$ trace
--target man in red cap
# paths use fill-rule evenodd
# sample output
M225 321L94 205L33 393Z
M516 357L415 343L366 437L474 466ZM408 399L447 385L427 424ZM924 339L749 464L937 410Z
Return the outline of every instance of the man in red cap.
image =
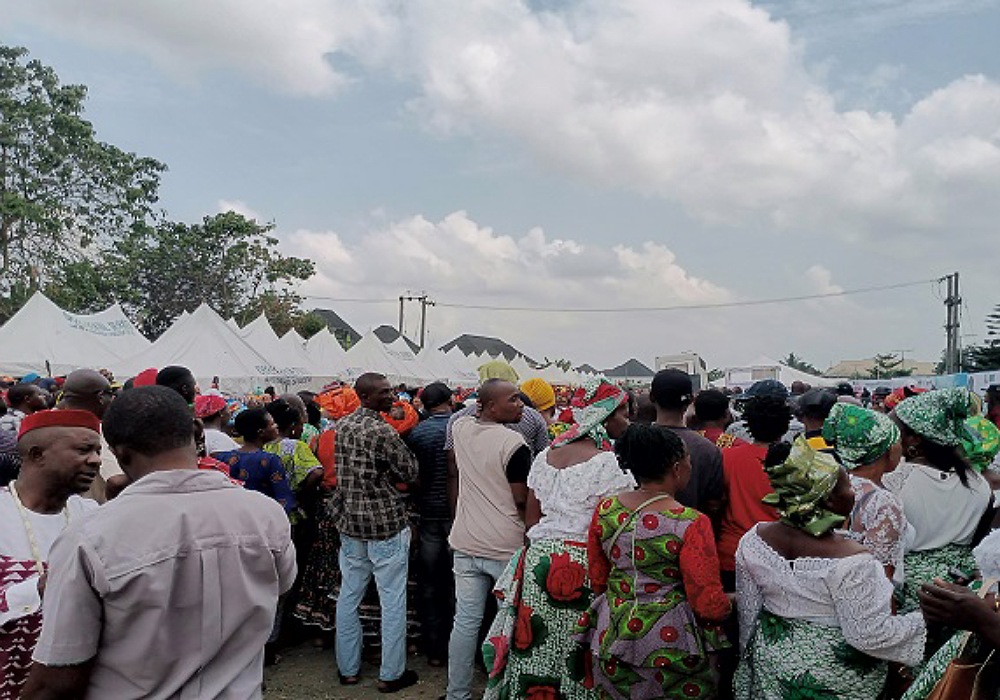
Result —
M0 489L0 698L17 698L27 678L32 656L42 625L42 606L47 576L47 562L50 548L67 524L81 517L97 504L78 495L87 491L101 467L100 421L90 412L78 410L44 410L24 417L19 428L18 443L22 464L18 478L7 487Z

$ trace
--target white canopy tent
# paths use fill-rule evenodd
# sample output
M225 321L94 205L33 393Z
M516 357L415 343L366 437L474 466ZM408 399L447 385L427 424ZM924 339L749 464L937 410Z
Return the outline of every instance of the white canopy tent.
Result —
M459 386L466 387L472 387L478 385L478 376L477 372L468 367L464 362L459 365L455 364L449 355L433 348L426 347L417 354L417 359L432 373L435 380L444 382L453 387Z
M364 336L347 351L345 374L352 380L367 372L376 372L385 375L393 383L421 384L433 379L431 371L420 363L407 345L399 339L389 346L383 344L374 333L370 332Z
M95 314L74 314L64 311L40 292L36 292L20 310L0 328L0 372L18 377L33 372L43 375L63 375L79 368L113 368L124 359L149 347L150 343L128 319L118 304Z
M159 338L150 347L115 366L115 371L122 376L132 376L150 367L160 368L170 365L181 365L190 369L202 387L208 387L216 376L220 381L220 390L233 393L260 392L266 385L273 385L283 391L295 390L315 383L313 377L273 365L270 360L240 337L230 326L209 307L203 304L191 314L179 319Z
M815 387L835 387L841 380L812 375L790 367L768 357L761 356L751 364L726 369L725 386L747 388L757 381L765 379L776 379L787 387L797 380Z
M238 332L241 337L260 354L267 358L272 366L280 368L284 373L310 377L315 374L312 364L302 345L294 342L283 342L276 334L265 316L262 314Z
M325 328L307 340L305 347L306 352L312 365L320 375L337 377L343 374L347 364L346 352L334 335L329 329Z

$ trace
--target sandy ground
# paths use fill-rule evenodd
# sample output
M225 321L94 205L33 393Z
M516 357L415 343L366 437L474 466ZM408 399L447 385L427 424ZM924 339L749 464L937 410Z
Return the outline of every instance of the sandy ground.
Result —
M393 695L380 694L376 689L378 671L377 660L374 664L367 660L363 663L361 672L362 680L358 686L341 686L338 680L333 649L320 649L306 643L282 651L280 663L265 670L265 700L314 700L332 698L371 698L430 699L435 700L444 694L447 680L446 669L429 667L423 656L411 655L408 660L408 667L419 674L420 680L416 685ZM477 671L473 697L480 697L485 683L485 674Z

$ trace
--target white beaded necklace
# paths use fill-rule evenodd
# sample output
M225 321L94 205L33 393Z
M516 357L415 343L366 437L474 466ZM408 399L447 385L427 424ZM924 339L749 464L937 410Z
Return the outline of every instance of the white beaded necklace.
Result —
M35 566L39 575L44 575L45 570L43 560L35 537L34 530L27 515L27 511L20 498L13 482L9 483L9 489L22 521L23 527L26 534L32 555L35 561ZM68 506L64 506L62 512L68 526L69 520Z

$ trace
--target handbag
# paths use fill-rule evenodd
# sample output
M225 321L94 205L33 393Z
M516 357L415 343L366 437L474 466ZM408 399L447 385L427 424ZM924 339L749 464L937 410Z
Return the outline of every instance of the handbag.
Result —
M965 632L957 656L949 663L940 679L926 697L926 700L995 700L1000 689L1000 656L994 648L984 655L981 649L977 653L973 644L975 637L971 632ZM997 580L984 581L978 594L983 599Z

